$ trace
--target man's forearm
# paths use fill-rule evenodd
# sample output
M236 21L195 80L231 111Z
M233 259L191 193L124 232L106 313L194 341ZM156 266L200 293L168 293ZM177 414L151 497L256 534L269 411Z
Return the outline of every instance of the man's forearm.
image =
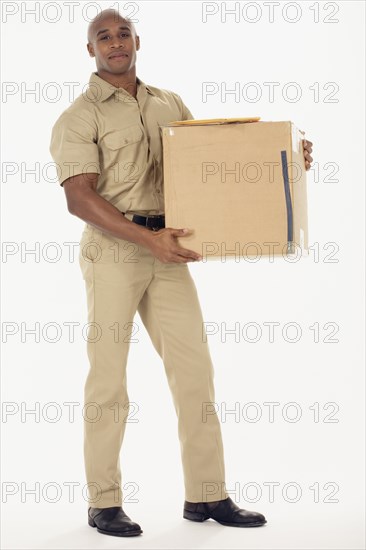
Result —
M73 201L73 207L69 207L69 211L89 224L114 237L131 241L144 246L148 248L151 237L151 231L144 227L136 224L127 219L118 209L96 192L90 189L81 196L79 200Z

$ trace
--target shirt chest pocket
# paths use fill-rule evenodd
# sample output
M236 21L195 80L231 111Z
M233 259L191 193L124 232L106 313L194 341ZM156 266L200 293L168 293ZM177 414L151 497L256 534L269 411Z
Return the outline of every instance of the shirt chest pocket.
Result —
M136 124L121 130L115 130L108 133L104 136L103 141L106 147L114 151L132 144L135 144L141 142L143 137L143 132L139 125Z
M143 139L144 135L142 130L138 123L125 128L116 130L112 130L104 135L100 142L101 151L103 156L105 170L113 168L116 163L136 162L141 163L145 157L145 143Z

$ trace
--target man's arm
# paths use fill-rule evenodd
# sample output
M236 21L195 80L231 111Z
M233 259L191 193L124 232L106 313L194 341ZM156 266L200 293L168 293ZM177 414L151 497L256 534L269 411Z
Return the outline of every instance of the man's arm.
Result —
M154 232L129 220L115 207L96 192L99 173L88 173L74 176L65 180L63 184L69 212L106 233L112 236L134 242L147 248L161 261L165 263L169 262L184 263L201 259L200 255L193 251L180 247L175 238L187 235L189 230L167 228Z

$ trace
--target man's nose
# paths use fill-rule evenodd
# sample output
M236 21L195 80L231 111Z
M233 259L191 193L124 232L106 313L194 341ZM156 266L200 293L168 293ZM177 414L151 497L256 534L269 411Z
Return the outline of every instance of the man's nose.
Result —
M117 49L119 48L123 48L124 46L124 45L119 39L115 39L114 41L113 39L111 46L114 46L112 47Z

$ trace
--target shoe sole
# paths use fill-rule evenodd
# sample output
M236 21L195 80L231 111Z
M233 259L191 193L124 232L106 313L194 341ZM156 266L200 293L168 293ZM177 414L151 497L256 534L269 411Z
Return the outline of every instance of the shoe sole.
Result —
M124 537L135 536L142 534L144 532L141 530L130 531L120 532L116 532L104 530L99 528L94 522L91 518L88 518L88 523L91 527L96 528L98 532L104 534L114 536Z
M203 522L211 518L202 514L188 511L184 511L183 518L192 521L199 522ZM226 522L213 519L219 523L226 526L241 527L258 527L264 525L267 521L262 522L240 523L236 523Z
M267 521L262 522L244 523L232 523L215 520L216 521L221 524L223 525L237 527L257 527L265 525L266 522L267 524Z

